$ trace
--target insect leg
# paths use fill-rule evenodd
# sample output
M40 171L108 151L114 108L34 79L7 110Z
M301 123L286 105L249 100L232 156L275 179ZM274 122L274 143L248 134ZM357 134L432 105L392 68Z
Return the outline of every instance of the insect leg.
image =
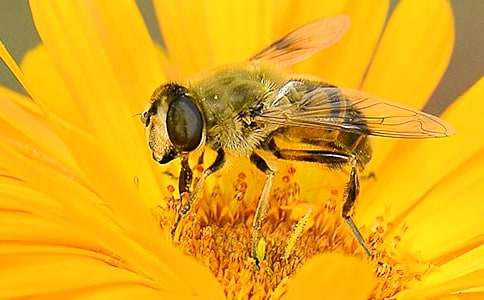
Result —
M192 193L191 194L189 200L182 208L180 212L181 215L187 215L198 199L199 193L203 187L206 178L212 174L217 171L224 165L225 161L225 153L223 149L218 149L216 158L214 162L203 172L200 178L197 182Z
M264 184L254 217L252 227L252 235L251 256L256 260L256 264L259 264L256 253L257 248L259 241L260 231L267 211L268 205L269 195L272 184L272 180L275 173L267 164L264 159L257 154L253 152L250 157L251 162L260 170L266 174L266 178Z
M178 184L180 199L180 203L183 203L183 197L185 193L189 193L189 189L191 184L193 173L189 165L189 161L188 154L183 154L181 158L181 166L179 179ZM175 233L179 223L182 217L181 213L183 206L178 212L177 217L171 231L172 238Z
M351 216L351 210L359 193L359 184L356 161L353 157L345 153L341 153L329 151L313 150L292 150L280 149L275 142L272 140L266 144L266 148L272 152L277 157L281 159L300 161L315 162L331 166L340 166L349 163L352 165L349 181L346 185L342 215L343 218L350 228L355 238L362 247L368 256L371 256L368 248L359 230L355 224Z
M173 237L179 224L179 222L189 213L191 209L196 203L198 200L200 191L203 187L206 178L212 174L220 169L223 165L225 161L225 153L222 149L218 149L216 158L214 162L203 172L200 178L197 182L192 193L190 194L187 202L183 205L178 213L177 217L171 231ZM183 158L182 161L182 169L181 173L183 173ZM185 164L188 165L188 160ZM181 181L182 176L179 180Z
M351 216L351 210L359 193L359 183L356 165L353 161L349 180L346 186L345 191L345 197L343 205L342 214L343 218L350 228L354 236L369 257L371 256L370 252L362 235L357 227L354 222Z
M179 190L180 198L184 193L189 192L189 191L193 175L192 171L189 165L188 156L188 154L183 154L182 158L181 159L181 166L179 180Z
M275 142L271 139L265 146L265 148L271 151L277 158L285 160L289 160L310 162L314 162L326 165L332 167L342 166L350 162L351 157L347 154L343 152L330 151L322 150L303 150L281 149L277 146Z

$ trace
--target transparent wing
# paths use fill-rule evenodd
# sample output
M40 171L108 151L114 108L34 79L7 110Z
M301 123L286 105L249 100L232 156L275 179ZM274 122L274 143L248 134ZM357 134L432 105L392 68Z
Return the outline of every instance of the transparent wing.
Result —
M321 19L303 26L293 31L275 42L252 57L250 61L264 61L284 66L289 66L301 61L311 56L320 50L331 46L340 40L349 27L350 21L348 16L341 15L339 16L329 17Z
M367 95L361 92L333 87L318 87L306 90L303 94L301 89L294 92L292 96L285 91L278 95L278 99L273 101L273 105L264 109L257 118L258 121L285 126L330 129L337 129L352 132L378 136L402 138L422 138L445 137L453 134L453 129L442 120L429 114ZM283 101L281 97L287 97ZM297 97L298 93L302 96Z

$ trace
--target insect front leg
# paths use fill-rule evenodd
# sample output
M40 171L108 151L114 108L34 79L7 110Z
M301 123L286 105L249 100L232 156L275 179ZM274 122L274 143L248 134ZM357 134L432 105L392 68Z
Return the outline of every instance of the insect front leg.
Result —
M193 175L193 173L189 165L188 156L188 154L183 154L182 158L181 159L181 166L179 180L179 192L181 198L185 193L189 193Z
M352 159L352 166L349 179L346 185L345 192L342 214L343 218L350 228L354 236L358 242L364 250L368 256L371 256L370 252L362 235L357 227L354 222L351 216L351 210L354 204L359 193L359 182L355 159Z
M189 201L181 208L180 213L183 216L187 215L191 209L195 205L199 198L199 195L208 176L209 176L217 171L222 168L225 162L225 153L222 149L218 149L216 158L214 162L203 172L200 178L197 182L192 193L190 194Z
M257 248L260 238L260 233L262 226L268 207L268 203L273 177L275 173L268 165L262 157L255 153L252 153L250 157L251 162L260 170L266 174L266 178L264 184L258 203L256 211L254 217L252 225L252 236L251 255L255 260L257 265L259 265L259 262L257 258Z
M181 158L181 166L179 179L178 184L180 198L180 202L182 205L177 213L177 217L171 231L172 238L175 233L179 223L182 217L181 212L184 206L183 203L183 199L185 195L189 195L191 182L192 181L193 173L189 165L189 161L188 154L183 154Z
M219 170L224 165L225 161L225 153L222 149L218 149L216 158L214 162L203 172L200 178L197 182L192 193L189 194L188 201L184 204L183 204L178 213L177 218L172 228L171 232L172 236L174 236L181 220L188 215L191 210L196 204L199 199L200 192L202 189L207 178L212 174ZM182 168L181 172L179 185L180 189L180 194L182 197L182 175L186 166L191 171L188 165L188 159L184 168L184 161L182 158ZM190 176L190 185L191 183L191 174ZM187 188L186 191L190 191Z

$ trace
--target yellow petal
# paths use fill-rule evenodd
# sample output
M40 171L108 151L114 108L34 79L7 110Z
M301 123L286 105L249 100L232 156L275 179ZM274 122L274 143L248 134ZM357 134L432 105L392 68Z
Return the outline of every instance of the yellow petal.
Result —
M0 86L0 121L2 129L0 133L4 138L8 136L17 140L32 144L51 154L63 163L75 168L75 164L74 160L68 149L64 143L46 123L35 109L36 105L32 103L30 99Z
M480 292L476 292L470 291L471 292L456 293L458 294L444 296L442 297L437 297L433 299L437 300L479 300L484 298L484 293Z
M119 254L128 251L126 259L135 257L140 266L151 256L146 249L150 249L154 252L163 247L166 242L153 238L159 232L157 223L139 201L128 201L123 198L102 200L81 181L65 169L59 169L55 166L49 165L49 161L42 154L37 154L35 159L30 159L0 145L1 158L0 163L5 170L7 178L16 178L17 180L3 187L4 192L2 202L3 207L16 211L24 211L42 216L38 223L45 219L48 223L59 227L59 221L63 226L63 230L47 227L41 235L39 226L28 226L27 219L22 222L20 216L12 219L10 225L2 226L3 237L10 236L9 240L22 236L37 241L50 237L70 240L74 243L82 241L89 241L88 245L94 243L100 238L111 248L110 252ZM16 188L14 184L19 182L49 197L61 205L62 210L55 210L55 206L50 205L51 201L45 202L45 206L39 202L39 197L28 190ZM130 235L146 248L143 252L137 246L130 250L120 244L119 240L125 241ZM77 226L95 235L89 239L89 234L71 234L80 230L73 229ZM32 195L33 200L22 200L25 195ZM132 210L131 216L121 209ZM2 216L2 222L7 222L6 218ZM145 265L148 266L154 262L150 261ZM68 218L68 224L63 218ZM31 231L35 227L38 231ZM37 205L32 207L32 202ZM22 154L28 156L28 152ZM26 234L21 234L22 230Z
M143 283L174 297L191 297L198 294L201 298L222 299L223 293L209 271L182 254L143 224L150 221L158 226L149 215L149 211L141 209L136 201L127 202L134 214L144 214L145 222L138 220L138 230L150 233L148 238L145 233L138 234L129 229L121 216L115 214L122 199L113 199L101 200L70 178L62 176L51 170L47 171L38 161L30 161L28 170L20 158L0 147L0 165L16 172L4 174L4 169L0 174L0 264L0 278L10 278L2 281L8 289L1 287L0 298L12 293L49 292L44 289L73 288L80 285L88 285L93 278L93 285L98 285L96 277L85 276L90 272L97 272L103 280L120 279L122 283L129 282L129 278L124 280L123 274L136 274ZM62 265L63 260L71 264L70 256L82 258L82 267ZM59 285L55 278L64 274L66 270L70 271L63 285ZM94 264L108 269L100 270L89 268ZM36 269L45 271L46 276L38 276ZM38 191L27 186L35 184ZM83 276L82 280L77 276Z
M95 25L96 35L109 60L116 78L119 82L122 90L130 100L135 101L134 112L139 113L147 104L148 97L152 94L153 90L166 80L162 73L161 62L157 49L151 38L135 1L126 0L117 2L114 6L108 1L96 1L92 4L85 5L83 1L79 1L82 5L82 11L86 6L86 12L93 13L85 19L86 23L97 21Z
M207 41L212 47L212 54L215 60L215 65L222 65L246 60L269 42L267 33L270 29L269 24L265 24L265 16L270 12L262 6L265 4L261 1L248 0L250 1L239 1L235 2L219 1L215 4L211 2L205 9L209 9L208 13L210 17L206 18L208 36Z
M179 70L182 77L189 76L210 68L230 63L245 61L263 47L270 44L271 36L271 24L272 2L251 0L245 1L189 1L155 0L154 4L170 59Z
M71 218L75 216L84 220L83 226L87 226L95 232L102 233L102 226L98 224L99 229L95 230L97 223L93 220L106 224L105 218L114 222L121 228L125 235L129 235L133 237L146 248L155 252L167 242L157 238L159 233L159 226L151 213L138 198L128 198L122 196L101 198L90 186L88 182L86 182L66 166L61 165L44 153L34 148L11 141L1 141L0 146L0 164L7 172L8 176L16 178L37 190L65 204L65 211L74 214ZM87 222L91 217L95 219ZM108 178L105 183L109 183Z
M349 0L339 13L350 16L351 23L350 28L344 37L334 46L324 50L313 58L302 64L297 70L307 73L318 75L324 80L337 85L354 88L358 88L360 85L378 41L388 12L389 1L383 0L374 1L354 0ZM331 10L321 10L325 14L333 13ZM306 9L313 10L312 5L308 4ZM331 1L331 3L339 3L343 1Z
M95 67L93 70L83 70L89 73L103 68L107 68L97 75L108 74L114 77L119 83L119 87L130 100L137 113L146 105L146 101L153 91L164 79L160 66L160 61L141 15L134 1L121 1L114 6L107 2L99 1L88 3L84 1L73 1L66 5L61 1L57 1L60 5L54 5L55 1L48 4L35 0L30 3L37 28L50 54L55 60L62 74L69 73L65 68L63 58L70 54L56 55L60 53L54 53L52 48L59 47L62 52L71 48L75 59L71 64L82 62L85 68ZM54 18L48 21L52 28L46 29L42 20L42 10L51 8ZM67 40L72 38L73 44L69 46L60 44ZM85 51L84 55L74 56ZM95 78L99 80L99 75Z
M1 268L0 273L0 297L5 299L35 296L44 294L57 293L71 290L82 289L86 289L100 285L119 284L123 285L126 284L140 285L149 288L149 281L140 277L134 273L105 264L105 263L81 256L56 254L33 254L11 255L0 255L0 261L10 264L13 260L16 264Z
M421 107L430 96L438 83L448 65L454 42L454 28L452 10L448 0L432 0L428 1L408 0L399 2L390 19L379 44L363 85L363 89L368 92L379 96L397 101L416 107Z
M345 8L351 0L338 0L334 1L324 0L320 1L304 0L302 1L282 1L282 3L277 2L276 7L274 7L275 14L278 14L277 19L274 20L274 27L275 37L278 38L299 27L323 17L338 15L342 14Z
M354 257L350 257L335 253L323 254L315 257L306 262L303 266L288 283L288 292L282 299L367 299L375 284L375 280L372 268L369 264Z
M67 88L66 82L62 78L55 66L54 62L47 52L44 46L40 45L33 49L29 50L23 59L21 65L22 70L28 80L31 84L31 89L35 90L35 95L43 100L42 104L50 112L60 117L64 120L76 126L85 130L89 127L82 113L78 104Z
M447 138L413 141L406 140L399 142L396 148L383 163L384 168L376 173L376 182L362 190L362 196L356 216L362 223L371 224L377 216L384 216L386 221L391 221L403 214L407 214L414 203L426 194L440 181L481 150L484 146L484 140L475 137L484 135L484 123L475 121L481 119L484 112L484 107L481 100L484 96L484 77L467 92L451 105L443 115L444 119L456 129L456 135Z
M166 299L181 297L175 293L171 293L167 291L158 291L142 286L125 284L123 285L119 285L103 286L67 294L63 294L58 296L60 300L68 298L74 300L93 300L116 299L145 299L149 300ZM46 300L53 299L46 296Z
M145 143L143 128L138 119L133 118L133 113L140 111L143 100L148 98L152 88L161 78L157 78L155 65L158 57L142 25L142 21L133 1L123 1L113 7L106 7L106 2L64 1L38 1L32 0L30 4L35 24L44 43L46 50L51 58L55 58L56 67L66 83L69 90L89 126L89 133L93 135L90 147L85 142L78 145L77 136L58 127L59 132L85 172L103 196L112 197L140 198L147 203L153 203L161 199L157 182L153 173L150 155ZM135 186L133 178L139 178L140 184ZM132 36L126 35L122 28L126 28ZM142 68L147 70L145 75L140 74ZM139 83L143 79L147 83Z
M417 108L421 108L429 98L439 82L449 62L454 42L454 27L452 9L448 0L432 0L428 1L412 0L400 1L388 23L362 86L362 89L371 94L385 99L402 103ZM381 141L376 140L374 144L375 154L371 164L371 169L378 169L394 144L394 140Z
M211 52L211 46L207 39L208 35L206 25L205 5L203 1L185 1L163 0L154 0L154 5L164 42L164 45L167 49L169 59L178 72L177 77L182 77L196 73L203 69L207 68L213 64L213 60Z
M5 147L16 149L17 155L11 156L7 153L3 154L3 159L2 168L21 175L27 175L34 183L38 184L43 182L44 176L42 175L37 178L34 176L35 172L31 172L31 168L37 163L42 163L54 170L62 174L80 181L83 174L81 174L65 146L49 129L44 122L16 105L16 103L12 103L7 99L2 99L0 110L0 115L5 114L5 120L11 123L11 127L2 127L1 135L2 137L2 146ZM21 153L32 160L32 162L18 161L15 158ZM46 189L46 192L52 191L52 187L58 184L46 183L42 188ZM60 191L60 194L65 196L65 192ZM87 186L86 182L82 183ZM45 177L50 179L50 176Z
M441 263L484 243L484 229L482 225L484 213L484 204L482 200L484 196L484 148L479 153L448 175L429 192L421 197L412 207L411 212L407 215L394 221L394 226L403 224L407 229L401 238L399 245L401 251L416 254L420 260Z
M4 44L0 40L0 58L6 65L11 71L15 77L28 92L30 92L28 84L26 80L22 71L8 51Z
M451 294L469 293L472 297L473 292L482 294L484 285L484 245L480 247L466 253L443 265L434 267L430 270L429 274L416 284L411 286L410 288L399 295L399 299L433 299Z

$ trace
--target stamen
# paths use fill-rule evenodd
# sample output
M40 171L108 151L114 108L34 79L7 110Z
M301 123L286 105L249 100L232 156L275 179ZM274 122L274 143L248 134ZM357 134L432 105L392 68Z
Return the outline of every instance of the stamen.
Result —
M245 299L249 298L278 299L283 296L286 290L286 283L291 280L291 276L312 256L326 252L335 251L368 260L341 218L341 198L344 182L340 186L326 185L327 199L312 199L305 195L301 195L300 183L294 179L295 168L289 167L279 178L281 183L273 188L267 202L267 216L261 227L255 251L255 260L251 256L253 237L252 224L259 194L246 192L258 186L242 171L226 186L222 180L204 192L198 206L180 223L174 242L178 247L207 266L225 289L227 299ZM362 233L373 255L371 259L374 267L377 284L369 299L391 299L411 281L416 281L427 269L419 266L415 261L411 267L406 263L400 262L391 257L405 231L390 233L390 226L381 215L375 222ZM170 228L175 220L180 206L179 197L174 196L175 190L174 186L166 186L169 196L165 198L167 205L157 210L160 215L160 225L166 229ZM304 214L296 219L300 212Z
M289 257L292 253L294 249L295 245L297 241L305 230L306 230L308 223L310 217L312 213L312 209L309 209L304 215L297 223L294 228L293 232L292 232L290 237L285 248L283 259L288 259Z

